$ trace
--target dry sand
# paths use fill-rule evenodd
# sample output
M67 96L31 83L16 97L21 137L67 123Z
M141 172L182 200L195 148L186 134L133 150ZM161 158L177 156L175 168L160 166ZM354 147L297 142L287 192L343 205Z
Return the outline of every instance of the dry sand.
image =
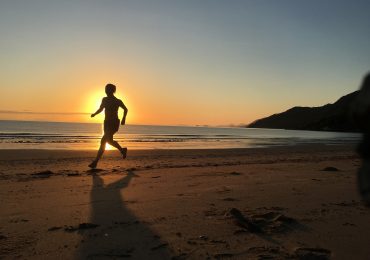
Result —
M370 209L363 206L356 191L356 170L361 162L351 146L308 145L304 146L251 149L213 150L163 150L129 151L127 160L120 159L117 152L108 152L103 158L98 170L92 172L86 167L96 153L88 151L0 150L0 258L49 259L122 259L227 259L370 259ZM331 171L322 171L327 167L336 167Z

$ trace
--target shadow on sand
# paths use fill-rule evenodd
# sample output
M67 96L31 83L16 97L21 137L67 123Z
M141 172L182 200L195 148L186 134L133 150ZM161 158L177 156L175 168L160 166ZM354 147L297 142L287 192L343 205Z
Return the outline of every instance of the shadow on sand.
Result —
M91 228L83 229L79 231L82 236L82 241L76 255L76 259L119 259L123 258L136 259L170 259L170 253L165 242L160 240L159 236L144 223L139 220L126 206L122 196L122 190L128 186L133 177L138 176L130 170L127 175L112 183L105 185L103 177L96 174L92 174L91 207L91 214L89 222L98 226L91 225Z

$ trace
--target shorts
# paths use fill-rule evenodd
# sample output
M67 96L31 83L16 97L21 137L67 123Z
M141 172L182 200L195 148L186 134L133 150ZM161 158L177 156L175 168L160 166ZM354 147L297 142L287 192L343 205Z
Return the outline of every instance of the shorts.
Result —
M104 120L104 133L111 134L115 134L119 129L120 120L117 118L118 119L114 119Z

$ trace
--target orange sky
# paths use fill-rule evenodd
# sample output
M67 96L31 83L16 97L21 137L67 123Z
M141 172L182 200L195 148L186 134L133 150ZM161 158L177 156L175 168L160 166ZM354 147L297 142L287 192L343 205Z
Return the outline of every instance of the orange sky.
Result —
M260 108L259 114L252 111L244 111L244 100L237 100L232 104L222 101L222 97L208 97L208 94L201 91L188 95L182 95L182 91L174 89L169 92L157 90L153 83L137 80L131 80L126 76L123 80L108 81L117 85L117 97L122 99L125 104L129 109L127 123L134 124L148 124L201 125L206 124L215 125L233 123L244 123L250 118L255 118L262 115ZM96 111L99 106L101 99L105 96L104 87L109 77L105 80L100 78L94 79L90 78L81 82L77 80L70 85L65 84L55 85L48 87L29 86L22 89L22 95L10 89L6 90L7 99L2 102L2 107L16 113L0 113L0 119L25 120L89 122L102 122L104 113L94 118L90 118L90 114ZM259 104L248 103L250 106ZM17 106L13 107L15 99ZM93 72L92 75L100 75ZM120 110L120 116L124 113Z
M294 106L318 106L331 102L357 89L362 77L370 66L370 61L364 53L368 53L370 44L368 14L361 10L368 10L366 1L336 5L321 1L298 3L292 0L272 1L241 1L230 4L226 1L160 1L115 1L110 3L54 2L40 0L36 3L12 1L2 3L0 10L0 90L0 119L88 122L100 122L102 117L90 119L89 115L97 109L107 83L112 83L118 86L117 97L122 99L129 109L127 124L185 125L216 125L245 124L265 116L284 111Z

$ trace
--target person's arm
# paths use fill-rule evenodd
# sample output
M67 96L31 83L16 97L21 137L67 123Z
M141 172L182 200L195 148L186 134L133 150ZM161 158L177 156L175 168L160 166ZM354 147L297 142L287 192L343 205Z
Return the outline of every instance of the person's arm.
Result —
M104 110L104 99L103 99L99 108L95 113L91 114L91 117L93 117L100 113Z
M120 101L120 107L124 110L124 114L121 122L121 125L124 125L126 121L126 118L128 111L127 107L126 107L122 101Z

